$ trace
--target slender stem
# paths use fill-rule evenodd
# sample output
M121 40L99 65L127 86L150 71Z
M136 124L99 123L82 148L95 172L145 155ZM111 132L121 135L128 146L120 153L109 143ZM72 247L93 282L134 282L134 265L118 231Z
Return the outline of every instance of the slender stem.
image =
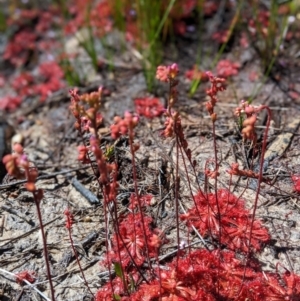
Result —
M79 268L84 281L84 283L88 289L92 296L93 296L93 293L90 288L87 281L81 265L80 261L78 257L78 254L74 246L73 238L72 237L71 228L68 228L68 231L70 243L75 257L77 262L77 264ZM67 218L69 218L68 216Z
M219 203L218 197L217 176L215 180L215 186L214 184L216 202L217 210L217 217L219 224L219 249L221 246L221 215ZM218 172L219 167L217 155L216 135L215 126L215 122L213 122L212 130L213 132L213 143L214 153L215 167L215 171Z
M104 192L103 185L100 184L102 183L99 183L102 194L104 199L103 204L104 211L105 235L105 243L106 253L108 257L108 262L110 262L110 256L108 242L108 225L107 208L109 210L108 206L107 197L105 193ZM108 265L109 279L113 294L114 294L114 289L112 275L110 265L109 263Z
M179 139L177 134L176 136L176 160L175 179L175 210L176 220L177 240L177 268L178 266L179 256L180 242L179 223L179 188L180 184L179 175Z
M204 221L201 216L200 211L198 207L198 205L193 194L191 184L190 177L188 173L187 165L185 159L183 151L185 151L184 150L181 143L179 147L179 148L183 162L186 176L187 176L187 181L191 197L193 199L194 205L196 209L200 220L204 223ZM199 232L199 234L200 238L206 249L208 249L207 245L202 237ZM202 194L202 197L206 198L205 197L201 189L198 192ZM195 168L192 166L193 172L194 170L194 175L196 174L195 172ZM188 159L191 165L193 165L192 164L190 160ZM207 201L207 198L206 199ZM189 250L190 252L190 249Z
M152 267L149 255L148 245L146 232L144 220L144 216L143 215L141 202L138 190L137 181L137 176L135 158L135 154L134 156L135 151L133 145L133 131L134 130L130 129L129 134L129 138L130 150L132 158L132 162L133 178L135 193L138 203L141 218L143 233L145 242L145 246L147 258L147 261L151 271L152 269Z
M246 263L244 268L243 279L241 286L237 295L238 297L241 292L244 284L244 282L247 265L250 258L251 250L250 251L251 245L252 235L255 218L258 202L258 198L260 193L263 171L264 157L266 149L268 135L268 131L270 126L271 116L271 112L270 108L264 105L260 107L260 111L264 109L266 109L268 114L268 117L264 134L262 146L261 157L260 159L259 170L257 188L255 198L252 215L252 218L250 226L249 236L248 249L246 259Z
M47 245L46 238L44 230L43 222L42 221L42 217L40 209L40 200L38 196L37 195L37 191L33 192L33 195L37 210L38 217L40 225L40 229L41 231L43 244L44 256L46 266L47 276L49 281L51 296L51 300L53 301L57 300L55 298L54 288L52 280L50 266L49 262Z
M124 269L122 262L122 259L120 250L121 250L120 246L120 242L118 238L118 236L116 240L117 246L117 250L120 263L120 266L123 277L121 277L122 283L123 281L124 291L125 289L128 295L129 295L128 286L126 282L125 274ZM113 225L116 233L120 238L122 241L122 238L120 234L119 227L118 217L117 208L115 204L114 206L114 212L115 220L113 221ZM125 246L124 242L123 245ZM110 215L113 216L113 214ZM128 253L129 255L129 252Z
M218 177L216 177L215 180L215 186L214 184L215 191L215 195L217 210L217 218L219 225L219 239L218 241L220 253L219 260L219 266L221 262L221 238L222 233L221 226L222 228L221 219L221 213L219 204L218 193L218 188L217 186L218 182ZM215 128L215 122L213 121L212 129L213 133L213 144L214 152L215 168L215 172L218 172L219 167L217 153L216 133ZM220 288L219 273L219 268L217 271L217 280L218 278L217 285L217 290L219 293Z
M265 106L262 106L260 110L265 109L267 110L268 116L266 127L264 134L262 148L261 155L258 178L258 182L257 187L254 204L250 229L249 237L249 241L247 257L247 261L248 261L250 254L250 249L252 236L254 221L257 208L259 193L260 195L261 184L263 177L263 171L264 157L266 149L268 135L268 131L270 126L271 116L271 112L270 108L264 105Z

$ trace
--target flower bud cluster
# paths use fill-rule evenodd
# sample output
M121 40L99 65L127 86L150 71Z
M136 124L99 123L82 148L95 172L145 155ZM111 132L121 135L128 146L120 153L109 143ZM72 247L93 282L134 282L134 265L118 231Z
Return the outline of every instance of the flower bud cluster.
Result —
M118 139L121 135L125 135L128 133L131 139L132 138L133 140L133 130L137 125L139 120L138 116L133 115L129 112L125 112L124 114L124 118L123 119L119 116L115 116L114 119L114 124L110 126L111 134L112 138L114 139Z
M175 63L171 64L173 65L167 66L159 66L157 67L156 78L161 81L169 83L170 89L169 95L168 106L167 111L168 109L169 114L171 114L171 109L174 105L177 100L178 96L177 85L178 87L178 81L176 78L178 74L179 70L178 65Z
M74 221L74 217L73 215L68 208L66 210L65 208L64 214L66 217L66 223L65 225L67 229L71 229Z
M237 163L232 163L231 166L232 167L228 170L226 172L231 175L243 176L244 177L258 179L259 177L259 173L257 173L251 170L240 170L239 168L239 164ZM262 181L267 183L270 181L266 178L264 177L263 176Z
M169 113L166 113L167 117L165 123L164 122L165 128L163 132L162 131L162 136L164 136L166 138L170 137L170 138L174 136L174 132L176 127L176 124L181 124L181 120L178 112L172 112L170 116Z
M244 113L246 117L243 122L242 127L243 125L242 133L243 139L247 139L252 141L256 144L257 136L255 130L255 124L257 120L257 113L262 109L262 105L257 107L251 105L247 102L244 100L242 100L239 106L235 110L234 114L238 117L242 117Z
M205 106L207 110L211 117L212 122L214 123L217 119L217 114L214 112L214 108L218 100L217 97L217 93L225 90L226 89L225 84L226 79L213 76L213 75L210 71L206 72L206 73L211 83L211 88L206 90L206 94L210 97L210 101L206 102Z
M76 119L75 128L81 132L89 132L95 134L97 129L103 120L102 116L99 111L101 103L101 99L103 90L103 87L99 87L98 92L92 92L87 94L79 95L78 90L74 89L70 90L71 100L71 104L69 107L71 111Z
M255 171L249 170L240 170L239 167L239 163L232 163L231 166L232 167L228 170L227 171L228 174L232 175L245 176L249 178L258 178L259 174L254 172Z
M179 71L178 65L175 63L171 64L173 65L167 66L159 66L157 67L156 76L157 79L163 82L170 82L174 80L177 76Z
M39 191L36 188L35 183L38 173L36 168L31 166L27 156L24 154L24 150L21 144L15 144L13 147L14 152L15 153L4 156L3 161L4 164L8 173L9 174L19 179L22 178L27 178L26 189L29 191L34 193Z

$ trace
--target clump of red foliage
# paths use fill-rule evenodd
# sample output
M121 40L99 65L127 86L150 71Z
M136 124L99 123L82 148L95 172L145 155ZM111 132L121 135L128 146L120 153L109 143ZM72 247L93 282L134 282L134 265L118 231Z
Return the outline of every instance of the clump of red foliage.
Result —
M58 9L51 6L46 11L37 9L24 10L15 10L8 22L8 24L18 29L17 30L8 43L3 54L3 59L11 64L15 67L20 68L28 66L29 70L33 60L37 59L41 54L46 55L51 53L51 57L54 48L58 46L56 33L52 29L61 24L62 20ZM58 63L52 60L41 62L38 67L34 70L26 72L22 72L15 76L6 78L6 80L14 90L15 96L11 95L4 96L0 101L1 109L6 110L13 110L19 106L26 98L38 96L42 102L54 92L65 86L63 80L64 74Z
M64 74L60 66L56 63L55 61L41 63L38 67L37 72L24 72L15 77L11 81L11 85L14 89L17 96L5 96L0 99L0 108L4 110L13 110L16 108L27 98L35 96L39 96L40 100L44 101L54 92L64 87L65 85L63 81Z
M9 26L17 26L19 30L14 34L7 45L3 55L3 59L8 61L12 64L19 67L27 63L32 56L37 56L40 51L50 50L57 46L56 37L49 35L45 35L45 32L52 27L59 25L61 22L60 14L58 9L54 7L49 7L47 11L42 11L37 9L23 10L16 10L8 21ZM45 42L47 42L47 47L45 47Z

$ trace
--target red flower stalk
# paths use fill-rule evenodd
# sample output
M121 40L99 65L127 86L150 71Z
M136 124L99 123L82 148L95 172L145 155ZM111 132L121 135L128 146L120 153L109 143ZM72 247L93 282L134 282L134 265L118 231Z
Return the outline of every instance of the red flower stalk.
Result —
M116 193L117 183L113 180L112 184L111 182L112 174L116 173L116 168L117 168L115 163L110 164L106 162L106 159L100 147L98 146L100 145L99 141L96 137L92 136L90 139L90 145L89 149L94 155L95 156L98 167L98 169L100 173L99 182L104 185L105 185L105 191L107 196L110 196L110 200L106 200L108 201L113 200L113 195ZM113 190L114 194L112 194Z
M81 145L79 146L78 147L78 161L82 162L84 164L89 163L91 162L89 157L88 156L88 148L85 146Z
M66 210L65 208L64 214L66 218L66 223L65 225L67 229L71 229L74 221L74 217L73 215L68 208Z
M206 94L210 97L210 101L206 102L206 108L212 119L213 123L216 121L217 117L217 116L214 112L214 108L218 100L217 97L217 93L226 89L225 84L225 80L226 79L213 76L213 75L210 71L206 72L206 73L209 78L211 85L210 89L208 89L206 90Z
M173 64L169 66L159 66L157 67L156 76L157 79L163 82L168 82L169 84L169 95L167 111L167 115L168 117L172 117L173 113L171 112L171 108L173 107L175 102L177 101L178 93L177 89L178 81L176 78L179 72L178 65L174 63L175 64Z

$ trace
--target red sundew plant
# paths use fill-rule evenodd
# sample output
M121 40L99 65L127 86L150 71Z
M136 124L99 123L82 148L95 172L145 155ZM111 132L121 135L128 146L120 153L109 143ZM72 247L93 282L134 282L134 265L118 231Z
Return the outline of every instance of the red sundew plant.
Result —
M53 40L53 38L45 36L45 31L61 23L61 20L59 12L57 9L49 7L47 11L37 10L39 9L23 10L16 10L12 17L8 20L8 24L11 25L18 26L20 29L11 39L7 45L3 55L3 59L8 61L12 64L19 67L24 65L28 60L33 53L38 53L38 45L41 40L46 40L48 39ZM54 47L56 43L52 43L52 47Z
M164 112L165 110L162 104L158 98L154 98L147 97L143 98L139 98L134 100L135 108L137 114L141 116L145 116L147 118L151 119L155 117L161 116Z
M0 99L0 109L3 110L12 111L16 109L22 102L22 98L18 96L5 96L1 98Z
M16 279L17 283L22 284L24 280L25 280L31 283L34 283L36 279L36 275L34 271L21 271L23 272L19 272L15 274Z
M112 30L113 23L111 19L112 13L111 7L108 1L104 0L99 2L92 0L84 1L80 0L73 1L69 6L69 12L72 17L71 21L68 21L64 28L64 32L68 35L74 33L85 26L93 28L95 31L96 36L100 37Z
M292 175L292 177L291 178L294 185L294 190L299 193L300 193L300 175Z
M17 66L21 66L25 64L29 57L31 51L35 49L35 44L37 39L37 35L35 33L25 29L16 34L12 40L8 44L3 55L3 59L6 60L10 61L13 65Z
M229 249L236 250L243 252L249 252L249 247L248 242L251 217L249 211L245 208L244 201L237 198L228 191L226 190L219 190L217 196L214 194L203 195L203 193L199 193L194 197L195 203L195 207L191 209L185 214L179 217L186 222L189 227L193 225L199 231L201 235L205 237L209 235L217 239L221 229L222 236L221 237L221 241L222 245L226 245ZM261 250L261 245L267 243L270 239L267 229L263 227L258 220L255 223L255 229L252 234L253 238L251 242L252 244L250 247L257 251ZM221 217L217 218L219 214Z
M219 31L214 33L212 37L214 40L220 44L224 44L228 42L228 39L230 35L230 31L228 30L221 30Z
M36 74L33 72L24 72L13 78L11 82L11 85L14 89L17 95L18 96L6 96L1 99L0 104L0 108L4 110L13 110L17 108L27 97L38 96L42 102L43 101L54 92L64 87L65 85L63 81L64 74L60 66L56 62L53 61L40 64Z
M65 85L63 81L64 74L61 68L56 62L53 61L49 62L45 62L39 65L39 74L43 81L43 82L39 83L38 81L34 87L35 92L39 95L40 95L40 100L43 101L54 92L64 87Z
M208 0L204 1L199 3L199 4L202 10L203 9L204 16L208 17L211 16L217 12L218 8L218 6L215 0Z
M240 69L240 65L241 64L232 62L229 60L223 60L219 61L216 67L217 71L217 75L220 77L227 78L238 74L238 70Z
M146 255L151 257L155 259L158 255L158 251L161 245L162 240L158 237L157 233L158 232L151 228L152 218L145 216L142 222L140 214L129 214L119 222L118 229L118 233L113 236L112 241L113 245L112 250L108 255L108 263L112 262L116 262L120 261L125 269L128 266L130 262L134 261L135 265L140 266L146 262ZM144 224L147 239L145 241L142 224ZM146 246L148 249L148 254L146 254Z
M61 24L61 15L59 10L53 6L49 6L47 10L35 9L26 10L26 9L15 10L7 23L16 29L6 46L5 50L2 56L3 60L22 70L25 67L32 64L33 58L37 58L42 52L43 54L50 53L53 57L53 49L59 45L56 26ZM31 72L23 72L13 78L9 77L5 80L10 84L18 98L16 100L13 95L8 95L1 100L1 109L8 110L12 110L18 107L23 101L27 97L39 96L42 101L54 92L64 87L63 79L64 74L57 62L42 62L38 69ZM11 104L7 103L11 99Z
M12 86L18 94L19 96L23 97L32 95L34 91L33 87L34 79L33 75L27 72L24 72L14 78L11 84Z
M144 195L140 196L140 200L141 204L142 207L146 207L149 206L153 197L152 195L148 194L149 195ZM135 194L131 194L130 198L130 202L129 209L134 210L132 209L138 208L138 200Z
M215 127L218 117L215 108L218 94L226 89L226 78L238 73L240 65L225 59L217 65L217 77L210 72L203 73L195 67L186 74L187 78L211 82L206 92L209 99L205 105L212 122L213 158L208 159L204 171L205 179L209 178L214 183L211 192L205 191L197 181L197 190L192 188L190 174L197 175L198 167L184 133L183 120L174 106L178 97L178 65L157 67L156 79L169 84L169 96L166 110L157 98L135 99L136 114L128 112L115 117L110 129L111 138L115 140L123 136L128 137L131 156L132 174L132 189L127 210L121 216L118 211L118 165L106 158L99 127L104 121L101 113L102 87L96 92L81 95L75 90L71 90L71 110L76 120L75 127L79 132L83 142L78 148L78 160L84 164L91 164L102 194L105 236L105 253L100 264L109 270L109 281L96 292L94 300L186 301L190 300L227 301L285 300L296 301L300 299L300 276L288 271L284 274L264 272L255 257L271 239L269 232L255 216L260 184L269 180L262 176L262 167L270 116L269 110L264 105L256 107L243 101L234 113L241 120L240 129L243 140L250 140L258 147L255 125L261 109L267 109L269 114L267 128L262 141L261 162L259 171L241 169L235 161L227 171L230 181L228 189L220 186L219 177L221 173ZM152 119L164 115L164 128L160 135L168 141L175 141L175 162L171 178L176 225L175 258L161 260L160 256L166 241L163 231L155 227L155 217L146 215L153 196L139 192L135 156L140 146L135 131L139 123L139 115ZM53 37L42 41L44 32L51 29L51 23L60 24L60 17L54 18L53 12L21 11L21 17L11 21L20 26L25 26L12 38L5 51L4 59L19 67L30 62L32 53L49 50L54 46ZM37 94L44 100L55 91L63 87L64 74L56 62L41 63L36 73L21 73L11 81L17 96L0 99L0 107L11 110L18 106L24 98ZM65 26L66 33L74 33L87 26L95 36L101 37L113 29L113 1L75 0L66 8L73 19ZM28 159L20 145L15 145L14 153L5 157L4 162L9 173L18 178L27 178L26 189L32 193L38 210L42 233L43 227L39 208L44 192L36 187L37 170ZM189 17L197 5L202 6L205 16L210 16L218 10L217 1L179 0L171 11L172 25L182 35L186 30L184 18ZM258 187L253 212L245 207L246 201L230 192L231 178L235 175L257 179ZM138 12L129 5L124 5L125 28L132 42L139 39L140 30L136 21ZM185 228L189 238L195 231L205 238L205 247L194 250L189 244L182 243L180 236ZM74 223L74 216L69 208L64 213L71 246L81 271L85 284L90 291L74 246L71 233ZM179 210L183 181L186 180L190 196L189 208L184 214ZM34 281L34 272L25 271L16 276L17 281ZM269 15L261 14L258 19L262 24L262 33L267 36L266 29L269 25ZM46 241L43 233L45 258L52 297L55 300L47 258ZM219 42L227 42L231 32L224 30L215 36ZM300 176L292 175L295 191L300 192ZM186 179L179 173L181 163ZM162 1L163 7L168 1ZM133 14L129 18L128 11Z

